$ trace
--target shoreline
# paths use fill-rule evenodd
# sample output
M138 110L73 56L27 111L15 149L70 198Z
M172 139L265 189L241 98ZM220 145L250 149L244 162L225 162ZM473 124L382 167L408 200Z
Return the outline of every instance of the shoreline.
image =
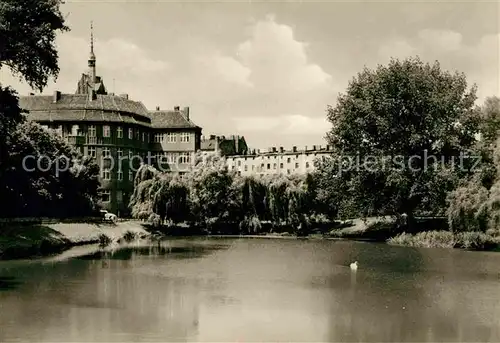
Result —
M348 221L350 225L322 233L314 233L303 236L288 233L242 234L204 234L200 233L170 234L149 228L145 222L137 220L120 221L114 224L110 223L104 223L62 222L50 224L19 224L0 227L0 260L12 260L41 258L53 256L62 256L79 247L83 250L99 247L99 243L120 244L127 240L126 236L132 234L132 240L148 238L188 238L267 239L352 241L378 243L417 248L456 248L464 250L495 251L500 251L500 238L484 234L467 232L460 234L454 234L448 231L439 230L420 232L413 234L397 232L384 225L376 227L372 224L384 224L384 220L372 219L366 222L360 219ZM101 241L106 236L105 242Z

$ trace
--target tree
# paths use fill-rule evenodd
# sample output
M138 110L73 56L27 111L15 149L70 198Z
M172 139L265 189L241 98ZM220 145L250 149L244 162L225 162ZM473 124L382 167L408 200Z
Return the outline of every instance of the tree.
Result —
M6 167L0 177L1 200L0 217L25 216L68 217L78 217L92 215L96 209L99 183L98 178L99 168L90 158L82 157L72 147L68 145L58 136L50 133L35 123L28 121L19 125L13 135L9 147L9 160L5 163Z
M346 93L339 96L336 107L328 107L328 119L332 124L332 128L327 134L327 139L336 152L335 156L322 166L324 187L331 183L343 191L350 210L354 209L361 216L388 214L398 215L406 213L411 223L415 210L427 199L439 197L433 201L444 204L447 192L454 188L455 174L469 174L472 161L462 157L462 166L459 157L474 145L480 117L474 106L475 97L475 86L469 89L464 75L441 70L439 63L425 64L416 57L401 61L393 59L387 66L379 65L374 71L366 68L349 83Z
M481 139L487 144L491 144L495 142L499 135L500 131L500 98L495 96L486 99L481 109L482 120L480 128L481 134Z
M49 77L57 78L59 70L58 63L58 54L55 45L56 32L70 30L65 24L65 20L60 11L61 0L3 0L0 4L0 69L4 66L9 67L14 74L23 79L32 87L41 91L47 84Z

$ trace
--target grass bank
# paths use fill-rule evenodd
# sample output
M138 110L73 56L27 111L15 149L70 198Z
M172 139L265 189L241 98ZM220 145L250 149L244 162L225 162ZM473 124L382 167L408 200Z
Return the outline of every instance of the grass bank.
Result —
M118 241L129 233L133 233L137 236L144 236L149 234L137 222L126 221L114 224L90 222L91 223L79 222L75 223L65 222L43 223L14 222L0 223L0 259L30 258L40 256L46 256L61 253L70 248L75 246L98 243L102 241L102 237L108 237L110 241Z
M480 232L463 232L455 234L449 231L430 231L413 234L402 233L387 240L388 244L412 247L437 248L455 248L471 250L492 251L500 251L500 237L497 237Z

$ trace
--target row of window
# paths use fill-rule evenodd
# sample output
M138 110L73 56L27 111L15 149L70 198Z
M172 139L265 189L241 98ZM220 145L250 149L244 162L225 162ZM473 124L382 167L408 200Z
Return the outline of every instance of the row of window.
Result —
M191 133L187 132L180 132L179 134L172 132L164 134L160 133L156 133L154 137L154 142L157 143L162 143L166 141L168 143L173 143L177 142L177 136L179 136L179 142L184 143L190 143Z
M305 166L307 167L305 168L309 168L311 167L309 162L306 162ZM267 170L269 170L271 169L271 165L269 162L267 165ZM265 164L261 164L261 170L265 169L266 165ZM274 163L272 169L277 169L277 163ZM282 163L280 163L279 168L282 169L284 168L284 164ZM299 163L295 163L295 167L297 170L300 166L299 165ZM245 165L244 167L244 171L248 171L248 165ZM256 170L255 169L255 165L252 165L252 171ZM235 169L235 165L231 168L234 170Z
M191 153L187 152L176 153L174 152L164 152L162 153L156 153L154 157L159 161L169 163L191 163ZM88 156L95 158L97 157L97 151L96 147L89 146L87 152ZM102 147L102 157L105 158L111 157L111 149L108 147ZM123 156L123 149L119 148L117 150L117 156L120 160ZM128 158L132 159L134 154L133 150L128 150Z
M185 143L189 143L191 139L191 132L181 132L179 133L171 132L166 134L160 133L154 134L154 142L161 143L165 141L169 143L173 143L177 142L177 136L179 136L179 142ZM137 140L141 140L141 137L143 142L150 142L150 133L146 132L142 132L142 136L140 130L136 129L134 132L134 128L129 128L127 137L130 139L134 139L134 134L135 132L135 139ZM80 129L79 125L73 125L71 131L71 135L76 136L82 136L85 134ZM88 137L97 137L97 127L94 125L89 125L87 133ZM103 125L103 137L111 137L111 126L107 125ZM124 138L124 129L120 126L116 128L116 137L120 139ZM54 130L56 133L62 136L63 134L63 130L60 124L57 129ZM42 127L48 129L48 125L42 125Z
M178 153L168 152L165 152L161 153L157 153L155 156L157 162L176 163L182 163L186 164L191 162L191 153L187 152Z
M107 181L110 180L111 180L111 170L108 168L103 168L101 174L102 179ZM122 170L118 170L117 173L117 180L119 181L123 181L123 172ZM128 179L129 181L133 181L134 177L133 171L129 170L128 175Z

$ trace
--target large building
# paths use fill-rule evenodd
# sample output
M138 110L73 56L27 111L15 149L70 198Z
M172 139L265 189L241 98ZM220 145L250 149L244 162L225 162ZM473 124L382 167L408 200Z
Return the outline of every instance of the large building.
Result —
M315 170L315 160L331 156L333 152L329 146L314 145L308 149L307 145L304 149L299 149L295 146L290 150L286 150L282 147L278 148L272 147L264 151L259 150L250 152L251 154L244 155L226 156L226 164L230 170L234 170L242 175L269 174L306 174Z
M142 159L146 163L157 163L161 160L163 169L181 172L190 168L195 152L200 149L202 129L191 121L189 107L176 107L172 110L166 111L157 107L155 111L148 111L141 102L130 100L127 94L118 95L108 93L101 77L96 75L96 59L93 47L93 38L91 33L90 56L88 60L88 72L83 74L77 84L76 94L65 94L57 91L52 95L32 95L20 97L20 107L29 111L28 119L36 121L43 126L56 132L83 154L96 158L101 169L100 178L102 189L102 204L104 208L123 216L127 215L129 199L133 191L133 179Z
M223 136L210 135L209 137L202 137L201 142L201 146L200 148L202 152L212 153L216 153L222 156L235 155L245 155L249 153L249 150L245 138L242 136L237 135Z

